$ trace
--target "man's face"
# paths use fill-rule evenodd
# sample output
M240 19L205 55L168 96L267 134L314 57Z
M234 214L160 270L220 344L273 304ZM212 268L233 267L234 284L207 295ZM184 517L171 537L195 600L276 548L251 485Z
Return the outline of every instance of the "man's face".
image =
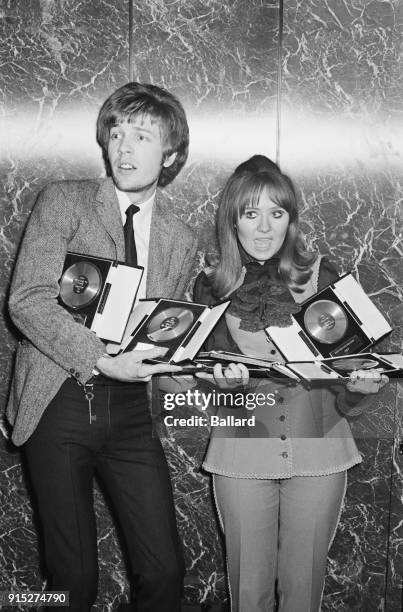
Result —
M130 122L125 120L110 129L108 148L108 156L114 182L119 189L125 192L130 192L132 201L144 200L151 196L155 189L163 166L168 167L173 163L176 153L163 160L163 145L161 139L160 127L158 121L152 121L150 115L139 115L131 118Z

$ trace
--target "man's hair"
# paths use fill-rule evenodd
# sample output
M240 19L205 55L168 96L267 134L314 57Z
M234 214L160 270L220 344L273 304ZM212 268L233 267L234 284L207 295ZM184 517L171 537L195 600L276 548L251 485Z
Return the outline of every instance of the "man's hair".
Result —
M111 169L108 157L108 147L110 128L123 121L130 120L136 116L148 116L159 123L164 159L173 153L177 153L173 163L168 167L162 167L158 185L162 187L170 183L177 175L185 163L188 155L189 133L185 111L177 98L163 88L150 84L143 84L135 82L130 82L115 91L104 103L100 110L97 121L97 141L101 148L106 169L107 175L111 176Z

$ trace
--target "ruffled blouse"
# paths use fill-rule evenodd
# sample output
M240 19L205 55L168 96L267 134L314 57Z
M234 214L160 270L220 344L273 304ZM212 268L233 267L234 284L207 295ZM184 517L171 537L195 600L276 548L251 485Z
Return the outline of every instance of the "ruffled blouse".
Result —
M245 274L243 284L228 296L231 302L228 312L240 319L240 329L247 331L256 332L264 329L270 325L281 327L289 326L292 322L291 315L299 312L300 307L294 300L287 285L280 278L278 272L279 258L273 258L262 265L255 261L251 261L245 265Z

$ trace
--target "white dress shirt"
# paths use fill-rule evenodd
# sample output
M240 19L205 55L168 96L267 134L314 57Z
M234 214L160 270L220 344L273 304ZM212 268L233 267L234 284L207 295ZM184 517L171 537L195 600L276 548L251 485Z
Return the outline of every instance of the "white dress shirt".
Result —
M153 204L155 199L155 191L150 198L144 202L135 204L141 209L133 216L133 223L134 235L136 246L138 265L144 268L142 279L137 295L136 300L142 299L146 297L146 284L148 265L149 245L151 222ZM115 187L121 213L122 223L125 224L126 220L126 211L132 202L126 192L121 191Z

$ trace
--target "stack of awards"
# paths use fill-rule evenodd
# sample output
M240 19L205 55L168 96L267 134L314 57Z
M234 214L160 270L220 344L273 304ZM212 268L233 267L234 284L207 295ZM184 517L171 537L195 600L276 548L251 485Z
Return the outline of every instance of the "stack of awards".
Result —
M256 358L252 355L247 356L215 351L201 355L205 359L215 359L219 361L244 363L250 368L260 368L270 375L279 375L299 380L346 379L352 370L376 368L389 376L403 370L403 357L399 355L381 355L364 352L391 331L390 325L350 273L342 277L301 304L301 310L292 316L292 324L287 327L267 327L265 332L283 357L282 363Z
M107 352L115 354L135 349L144 350L156 347L166 347L168 352L157 361L187 365L187 371L211 370L216 361L245 363L254 376L277 376L299 380L345 379L352 370L376 368L390 375L403 369L403 357L399 355L381 355L365 352L377 341L391 331L391 327L351 274L345 275L301 304L301 310L292 316L292 324L287 327L267 327L265 332L283 357L282 362L273 362L253 356L215 351L201 354L194 360L204 342L226 310L231 301L224 302L214 307L162 298L142 300L133 308L143 272L142 268L129 266L112 260L68 252L60 281L59 303L70 312L77 321L87 326L101 338L110 341Z

